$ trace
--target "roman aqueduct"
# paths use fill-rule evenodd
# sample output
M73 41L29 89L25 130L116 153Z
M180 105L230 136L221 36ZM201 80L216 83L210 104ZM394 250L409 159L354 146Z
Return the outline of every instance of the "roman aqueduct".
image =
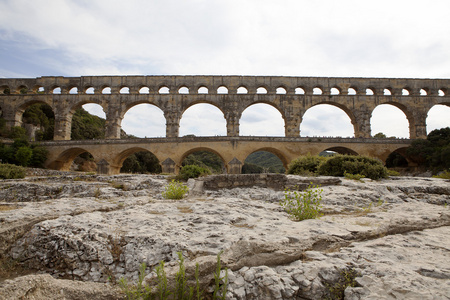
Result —
M369 155L385 161L388 155L395 151L401 153L413 139L426 138L426 119L429 110L436 104L450 105L450 79L356 78L303 77L259 76L84 76L78 77L0 78L0 107L8 127L21 126L23 111L34 103L47 103L53 110L55 117L54 141L40 142L49 150L48 167L58 169L68 169L76 156L87 151L93 155L100 173L117 174L124 160L134 152L146 150L152 152L160 161L164 172L176 172L187 155L198 150L207 150L218 154L223 161L228 173L240 173L243 162L248 155L256 151L263 150L276 154L286 166L293 159L305 153L316 154L324 150ZM300 136L300 126L303 116L308 109L318 104L328 104L340 108L350 117L354 130L354 138L313 138ZM143 103L153 104L163 111L166 122L166 137L146 139L120 139L121 122L125 114L130 108ZM223 114L227 125L227 136L203 137L179 137L180 118L188 108L199 103L214 104ZM285 124L285 137L251 137L239 135L239 121L244 110L250 106L259 103L271 105L281 113ZM380 104L390 104L402 110L409 123L410 139L373 139L371 135L370 120L373 110ZM89 103L101 105L106 115L106 140L70 141L72 117L77 108Z

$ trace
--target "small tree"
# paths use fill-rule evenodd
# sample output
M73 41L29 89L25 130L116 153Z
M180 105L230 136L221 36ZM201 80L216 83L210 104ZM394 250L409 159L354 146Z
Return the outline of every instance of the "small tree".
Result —
M28 166L31 160L33 152L31 148L24 146L22 146L16 151L15 158L19 165L24 166Z

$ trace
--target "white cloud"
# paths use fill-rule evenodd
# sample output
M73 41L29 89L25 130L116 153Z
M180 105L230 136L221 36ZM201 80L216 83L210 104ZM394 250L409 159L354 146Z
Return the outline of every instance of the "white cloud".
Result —
M311 108L306 111L303 117L302 123L300 125L300 136L331 136L350 137L354 137L354 129L350 119L343 110L331 105L324 104L318 105Z
M183 114L180 123L179 136L183 136L193 134L197 136L226 136L227 134L226 121L222 112L216 107L210 104L196 104L187 109Z
M401 138L410 138L409 128L409 124L405 114L399 109L392 105L387 104L383 104L378 106L373 110L371 118L371 132L372 136L378 133L384 133L388 138L393 136Z
M267 104L254 104L243 111L240 121L240 135L245 136L284 136L285 132L284 125L285 127L284 121L280 112L275 108Z
M391 1L325 0L321 1L291 0L278 1L260 0L239 1L235 0L169 0L165 1L147 0L114 1L108 0L41 0L37 1L15 0L1 0L0 8L0 77L35 77L45 75L77 76L84 75L186 75L262 75L317 76L450 78L450 41L448 37L450 1L446 0L422 1ZM313 125L302 124L301 134L324 135L354 135L338 122L333 128L317 131L322 121L318 115ZM128 130L144 136L155 133L165 135L142 115L137 115L138 122L124 123ZM440 108L435 114L448 120L448 113ZM205 125L199 124L198 128L188 128L200 135ZM259 126L255 126L249 134L256 135ZM450 124L445 120L437 124ZM223 130L223 123L217 130ZM244 126L240 132L248 130Z

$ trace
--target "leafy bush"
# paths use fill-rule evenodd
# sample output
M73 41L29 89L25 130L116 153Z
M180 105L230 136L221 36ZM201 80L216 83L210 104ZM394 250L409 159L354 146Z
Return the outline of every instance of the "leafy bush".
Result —
M165 187L165 191L162 194L163 197L167 199L182 199L189 189L181 183L177 181L173 180Z
M431 168L435 172L441 171L450 168L450 127L443 128L434 130L429 133L426 140L420 139L414 140L411 144L411 146L407 148L406 152L410 159L420 165Z
M190 178L197 178L201 176L211 175L211 171L207 168L198 166L199 165L187 165L182 167L178 176L178 178L183 180L187 180Z
M322 198L321 194L323 190L316 186L310 184L304 192L285 190L285 198L280 204L289 215L296 221L301 221L307 219L312 219L320 217L321 203Z
M306 176L316 175L319 167L322 163L329 159L328 157L307 155L305 156L301 156L290 163L288 167L287 174L300 175L308 175Z
M391 176L400 176L400 173L398 171L390 169L388 169L388 175Z
M18 166L10 164L1 164L0 162L0 178L3 179L15 179L24 178L26 172L25 168Z
M345 178L354 180L361 181L362 178L365 178L365 176L360 174L353 174L345 172L344 171L344 176Z
M439 174L431 176L434 178L450 179L450 170L447 170Z
M377 180L375 179L385 178L389 175L386 167L384 167L382 163L376 159L368 157L363 156L345 155L337 155L329 159L319 166L318 172L320 175L333 176L344 176L345 171L346 172L354 175L359 174L372 179Z

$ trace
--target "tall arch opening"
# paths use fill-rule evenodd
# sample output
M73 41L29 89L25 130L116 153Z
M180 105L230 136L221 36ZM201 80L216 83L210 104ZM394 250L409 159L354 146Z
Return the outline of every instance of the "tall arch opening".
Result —
M122 156L127 157L123 161L121 165L120 173L127 173L150 174L157 174L161 173L161 166L159 160L152 152L142 149L132 149L128 151Z
M36 103L27 107L24 111L22 115L22 127L25 128L28 139L32 141L37 141L52 140L54 133L55 117L54 113L52 109L48 104L42 103Z
M449 105L437 104L432 107L428 112L427 116L426 123L427 134L436 129L442 129L440 128L450 127L450 103Z
M201 136L226 136L227 132L226 121L222 112L222 111L215 106L211 104L204 103L200 103L192 106L185 110L181 118L180 122L180 126L179 135L182 136L190 135Z
M383 133L386 137L403 138L409 138L409 123L403 111L393 105L389 104L381 104L376 107L373 111L370 121L371 125L371 129L372 137L379 133Z
M162 110L156 106L151 104L138 104L129 109L125 114L122 120L121 127L128 137L137 137L141 138L152 137L166 137L166 126L165 128L166 120L164 114Z
M300 126L301 132L301 136L348 137L354 137L354 129L350 117L341 109L335 106L327 104L319 104L308 109L304 115L303 120Z
M251 105L244 110L240 119L240 136L285 136L284 121L282 114L274 107L270 105L262 103L259 103Z
M204 168L208 169L213 174L218 174L225 173L225 163L221 157L216 153L209 149L195 149L197 150L190 151L184 158L181 163L182 167L190 165L195 165Z
M260 150L262 151L257 151L252 153L246 158L242 167L242 174L266 173L285 173L286 171L285 167L281 159L275 154L271 152L264 150Z
M74 111L72 116L71 129L71 139L74 140L99 139L105 139L106 116L101 106L97 104L92 103L88 103L83 105Z

